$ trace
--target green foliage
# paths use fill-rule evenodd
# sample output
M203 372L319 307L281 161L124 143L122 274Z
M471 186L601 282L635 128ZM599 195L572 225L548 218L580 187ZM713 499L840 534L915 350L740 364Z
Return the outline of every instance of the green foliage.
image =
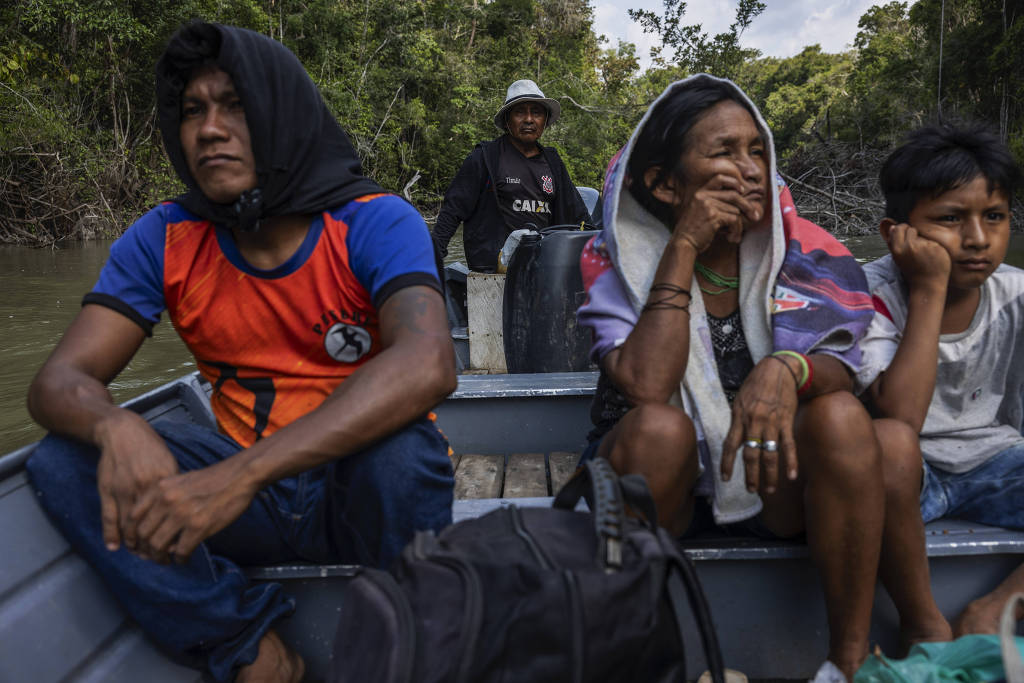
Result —
M628 14L643 27L644 32L656 34L661 40L661 47L652 50L652 57L659 66L668 66L661 53L665 49L673 50L672 63L686 73L704 72L733 79L743 63L758 56L758 51L740 47L740 38L756 17L764 11L766 4L757 0L739 0L734 21L727 30L710 38L699 24L688 25L683 23L687 3L680 0L663 0L664 14L660 15L650 11L630 9Z
M940 116L970 117L990 122L1024 160L1024 0L959 0L942 4L942 0L881 3L864 12L852 51L830 55L815 44L784 60L741 47L741 37L766 7L759 0L737 0L730 29L713 36L686 21L686 1L664 0L662 13L631 9L633 19L660 39L653 68L641 73L634 44L600 48L588 0L315 0L151 0L15 0L0 7L0 223L0 239L48 243L71 236L117 233L155 202L181 191L163 153L154 118L152 68L174 28L194 17L252 28L282 41L299 56L361 156L365 171L394 192L405 189L429 219L434 214L454 173L476 143L499 135L491 120L512 80L530 78L562 104L562 120L545 132L543 142L558 149L577 183L600 187L606 163L625 142L650 102L673 80L701 70L733 78L756 102L773 130L782 169L833 166L832 175L874 173L873 160L912 127Z
M485 14L487 31L493 39L499 39L509 36L521 31L525 27L533 25L536 19L532 0L497 0L486 5Z
M906 3L894 2L872 7L860 18L859 31L854 43L857 52L854 71L848 85L851 97L845 112L850 134L856 134L860 140L878 140L885 144L891 144L907 129L920 123L922 108L926 106L922 93L926 75L921 68L923 36L920 28L909 21Z
M795 56L787 59L763 58L745 63L735 79L760 108L773 133L777 150L787 152L801 144L813 141L823 143L833 139L831 110L847 96L845 88L852 68L852 60L849 54L823 54L819 45L811 45Z

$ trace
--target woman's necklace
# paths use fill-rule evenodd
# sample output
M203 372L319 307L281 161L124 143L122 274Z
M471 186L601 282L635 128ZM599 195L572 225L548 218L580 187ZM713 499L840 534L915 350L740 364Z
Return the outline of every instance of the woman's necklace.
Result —
M721 288L717 290L711 290L700 285L701 292L711 295L716 295L739 288L739 277L724 276L705 266L699 262L695 262L694 265L696 271L706 280L712 285Z

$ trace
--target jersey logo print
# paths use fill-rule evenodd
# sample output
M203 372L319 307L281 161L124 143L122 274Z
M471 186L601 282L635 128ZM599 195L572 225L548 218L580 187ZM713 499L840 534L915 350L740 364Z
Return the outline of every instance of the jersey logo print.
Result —
M371 337L368 331L361 327L339 322L329 328L324 338L324 348L330 357L340 362L347 363L353 363L369 353L372 341Z
M253 409L254 423L252 428L256 435L256 441L261 438L268 424L271 411L276 395L273 379L268 377L238 377L238 369L225 363L209 362L209 364L219 369L220 373L213 387L214 394L218 392L226 381L233 380L244 389L254 393L254 402Z
M553 180L550 176L543 175L545 176L541 176L542 184L542 189L545 193L550 194L554 193Z

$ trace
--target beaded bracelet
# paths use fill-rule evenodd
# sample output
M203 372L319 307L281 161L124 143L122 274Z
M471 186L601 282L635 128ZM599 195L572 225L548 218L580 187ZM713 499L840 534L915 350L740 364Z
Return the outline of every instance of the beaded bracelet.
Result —
M799 396L805 393L810 387L813 375L813 367L808 359L804 354L790 350L780 350L772 353L771 356L776 357L784 356L796 358L801 366L801 374L798 382L797 395Z
M691 292L687 289L671 283L654 283L650 288L650 292L661 291L667 291L671 293L670 298L681 294L691 298Z
M689 307L692 296L690 291L686 289L670 283L656 283L649 288L652 293L662 291L670 293L659 299L648 300L642 310L662 310L669 309L680 310L689 314ZM680 295L684 295L688 298L686 304L677 304L670 301Z

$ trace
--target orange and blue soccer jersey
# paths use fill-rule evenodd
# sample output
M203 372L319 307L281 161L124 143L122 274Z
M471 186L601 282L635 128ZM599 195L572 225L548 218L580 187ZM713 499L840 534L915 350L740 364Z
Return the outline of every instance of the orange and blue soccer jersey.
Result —
M425 285L440 290L431 241L422 219L410 205L393 195L367 195L315 218L301 247L284 263L271 271L257 270L244 261L229 231L197 218L175 203L165 203L146 214L117 241L95 287L83 302L105 305L125 314L149 332L164 309L197 361L198 369L214 386L211 403L221 431L246 446L313 410L350 374L380 351L378 308L392 293L406 286Z

